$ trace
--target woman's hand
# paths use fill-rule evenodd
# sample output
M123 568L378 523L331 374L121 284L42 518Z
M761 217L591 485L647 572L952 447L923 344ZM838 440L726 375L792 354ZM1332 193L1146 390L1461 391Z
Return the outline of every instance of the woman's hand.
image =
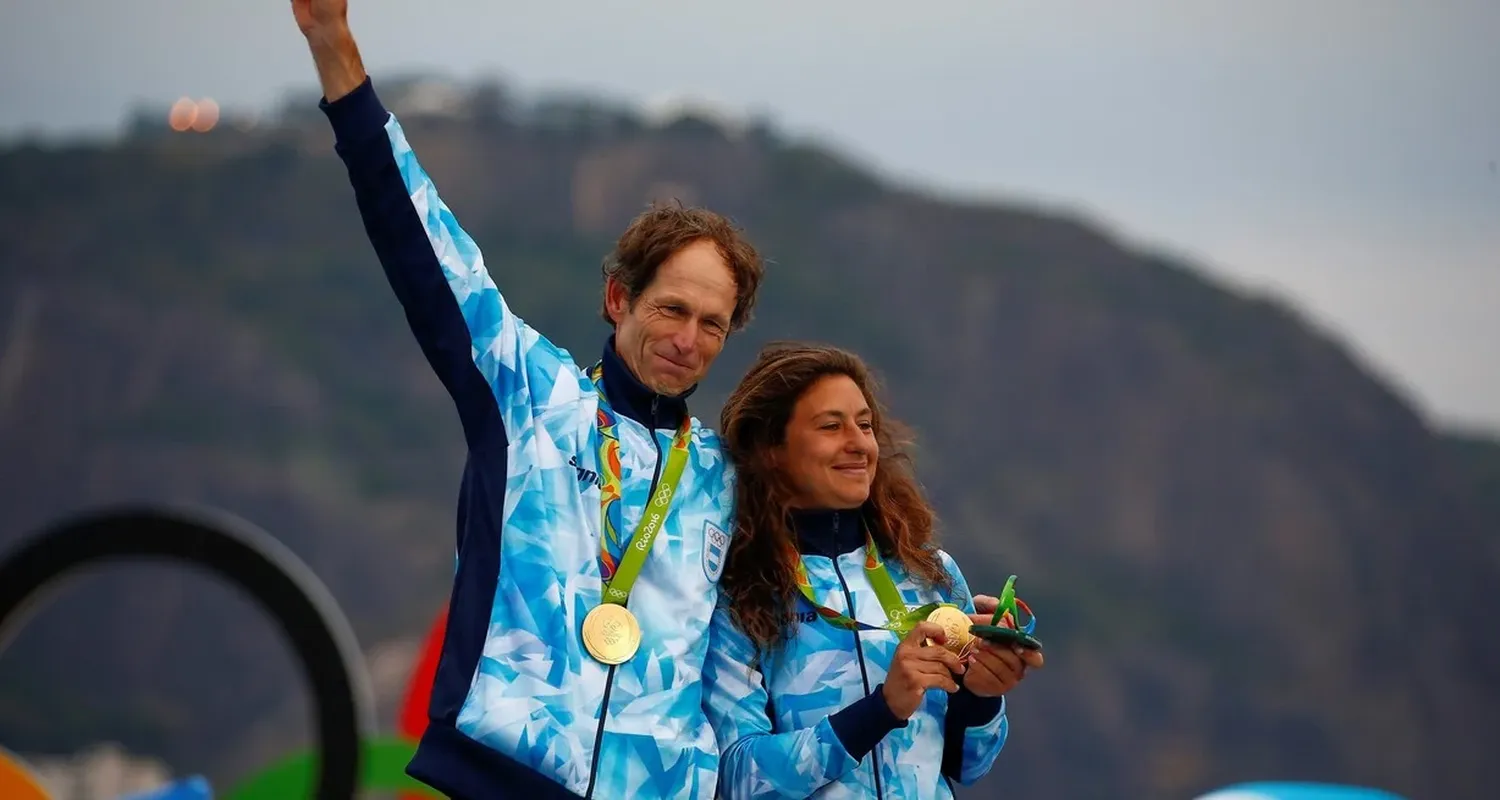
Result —
M951 693L959 690L955 676L964 674L965 666L956 654L941 646L946 638L943 628L937 624L925 621L916 625L898 646L882 689L887 704L898 719L907 720L920 707L927 691L936 687ZM924 641L930 639L935 646L923 646Z
M976 642L968 660L969 670L965 680L965 688L980 697L999 697L1012 690L1025 676L1027 668L1041 668L1044 662L1041 652L995 644L981 639Z

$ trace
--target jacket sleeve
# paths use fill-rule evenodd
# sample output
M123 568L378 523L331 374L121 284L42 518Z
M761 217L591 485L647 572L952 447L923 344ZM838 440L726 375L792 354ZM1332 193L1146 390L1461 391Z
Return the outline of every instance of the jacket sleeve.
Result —
M552 387L572 361L511 312L487 269L479 249L441 198L412 150L397 119L382 105L369 78L355 91L333 103L320 102L335 134L335 150L345 165L365 231L422 352L454 401L470 448L524 436L531 424L533 398L548 399Z
M888 722L873 724L884 729L874 740L900 725L886 706L878 689L871 695L809 727L776 733L769 712L771 700L758 665L760 656L752 640L735 624L727 608L720 606L715 612L710 629L710 644L704 672L704 701L706 713L716 735L721 754L718 797L733 800L780 798L805 798L830 781L836 780L855 768L875 742L871 741L858 756L852 754L840 737L841 722L865 716L877 717L882 707Z
M964 687L949 698L944 721L944 751L942 769L944 775L963 785L973 784L990 771L1008 737L1008 723L1004 698L979 697ZM944 553L941 558L954 580L952 601L971 614L975 613L972 595L961 571L951 557Z

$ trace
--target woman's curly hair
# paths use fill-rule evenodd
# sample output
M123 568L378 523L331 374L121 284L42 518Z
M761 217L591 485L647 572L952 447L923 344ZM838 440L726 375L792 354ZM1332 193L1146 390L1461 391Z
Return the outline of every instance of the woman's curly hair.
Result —
M789 634L788 616L796 601L796 551L789 519L792 490L774 463L773 450L785 442L786 429L798 399L822 377L846 375L858 386L870 408L879 455L869 497L860 511L884 557L935 587L950 588L953 580L939 559L934 533L936 517L916 481L903 446L910 442L903 425L888 417L877 398L877 386L865 363L855 354L833 346L780 341L766 346L727 400L720 416L720 435L737 472L735 529L720 586L740 627L762 648L774 646Z

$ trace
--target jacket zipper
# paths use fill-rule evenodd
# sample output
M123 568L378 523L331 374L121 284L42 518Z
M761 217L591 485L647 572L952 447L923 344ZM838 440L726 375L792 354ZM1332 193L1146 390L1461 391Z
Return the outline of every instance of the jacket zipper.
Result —
M613 682L616 672L616 665L611 665L607 673L606 684L602 698L591 763L590 775L585 800L592 800L601 756L600 746L606 725ZM660 442L656 435L655 426L657 416L659 396L653 396L651 404L651 437L655 446L657 458L653 476L647 496L648 500L655 496L657 485L661 475L663 459Z
M866 696L872 691L870 685L865 660L863 656L862 643L859 630L850 631L855 640L856 652L864 689ZM856 614L853 598L838 563L838 557L832 559L835 571L846 599L849 617L855 620ZM883 798L883 792L881 778L880 761L878 752L879 742L871 752L875 787L877 798ZM834 519L835 540L837 541L838 515Z

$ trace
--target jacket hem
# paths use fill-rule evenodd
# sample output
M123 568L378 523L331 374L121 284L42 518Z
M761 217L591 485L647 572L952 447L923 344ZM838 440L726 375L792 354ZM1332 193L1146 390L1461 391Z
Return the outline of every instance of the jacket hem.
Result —
M406 769L406 774L454 800L486 800L523 797L527 800L581 800L582 796L572 792L550 778L497 751L491 749L452 728L433 720L421 738L415 754Z

